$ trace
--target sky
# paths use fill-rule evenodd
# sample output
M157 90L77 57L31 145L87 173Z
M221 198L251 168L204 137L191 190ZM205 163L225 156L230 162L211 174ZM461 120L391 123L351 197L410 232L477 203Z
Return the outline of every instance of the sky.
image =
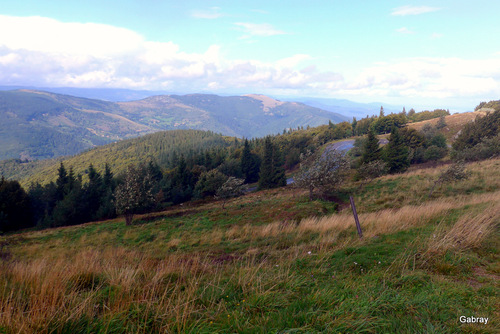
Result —
M161 90L178 93L261 94L277 97L313 97L346 99L358 102L378 102L424 109L444 108L453 111L472 110L479 102L500 99L500 0L434 0L430 1L368 0L288 0L219 1L105 0L0 0L0 86L14 85L44 87L123 88L147 90Z

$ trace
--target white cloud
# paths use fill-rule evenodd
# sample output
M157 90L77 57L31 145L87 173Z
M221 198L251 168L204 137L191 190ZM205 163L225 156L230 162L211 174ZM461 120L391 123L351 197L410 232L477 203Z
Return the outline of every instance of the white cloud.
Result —
M207 10L194 10L191 12L191 16L195 18L202 19L216 19L225 16L225 14L220 12L220 8L218 7L213 7Z
M393 9L393 10L390 15L396 16L400 16L417 15L436 11L440 10L440 8L427 6L414 6L408 5L406 6L398 7Z
M397 32L401 34L414 34L414 31L407 29L409 28L403 27L395 30L397 31Z
M209 90L222 93L247 92L259 92L270 94L313 96L340 96L384 100L391 96L403 99L456 98L469 98L477 102L500 96L500 53L492 55L489 59L432 58L409 58L376 63L361 70L356 76L349 72L329 71L318 68L313 57L307 54L296 54L273 61L266 62L250 59L227 59L220 45L213 45L200 53L186 53L174 42L150 42L133 31L104 25L85 24L65 23L43 18L17 18L0 16L0 28L13 34L0 34L0 85L105 87L155 89L174 89L180 92L196 92ZM83 45L71 40L71 35ZM18 30L24 25L25 32ZM47 22L48 26L39 26ZM49 43L44 45L40 40ZM45 35L54 34L50 38Z
M0 31L5 32L0 35L0 46L4 46L14 50L24 49L27 50L54 53L81 54L99 56L114 56L120 54L131 52L143 43L143 38L139 34L127 29L102 24L90 23L65 23L57 21L53 19L41 17L13 17L0 15Z
M246 34L240 38L247 38L255 36L265 36L263 37L278 35L282 35L287 33L285 32L274 28L271 24L265 23L258 24L254 23L250 23L238 22L234 25L241 27Z
M349 81L342 91L353 95L365 94L372 96L380 95L385 96L391 96L430 98L474 97L489 96L498 96L500 92L500 58L483 60L468 60L457 58L413 58L403 59L387 64L381 64L367 68L357 77Z

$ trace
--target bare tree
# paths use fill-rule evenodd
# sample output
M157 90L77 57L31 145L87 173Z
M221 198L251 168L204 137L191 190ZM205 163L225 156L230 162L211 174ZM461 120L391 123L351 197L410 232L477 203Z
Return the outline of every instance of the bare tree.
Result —
M310 190L309 191L309 199L312 200L314 192L317 188L322 194L330 193L337 189L344 180L349 169L349 162L344 153L328 148L323 153L315 158L311 153L301 155L301 160L299 172L294 177L294 183L296 187Z

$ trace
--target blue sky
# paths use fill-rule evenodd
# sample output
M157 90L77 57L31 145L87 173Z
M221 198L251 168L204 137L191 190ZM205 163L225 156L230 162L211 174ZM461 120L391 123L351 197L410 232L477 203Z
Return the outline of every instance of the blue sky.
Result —
M56 1L0 0L0 85L15 85L130 88L174 91L178 93L210 92L221 94L240 94L259 93L274 96L343 98L361 102L377 101L420 108L448 108L453 111L470 110L481 101L500 99L500 22L497 17L500 7L500 2L495 0L417 1L313 1L163 1L159 0L85 1Z

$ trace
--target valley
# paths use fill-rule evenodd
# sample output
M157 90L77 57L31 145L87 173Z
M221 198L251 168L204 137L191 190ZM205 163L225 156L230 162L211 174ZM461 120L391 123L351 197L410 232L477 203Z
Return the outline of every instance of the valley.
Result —
M268 97L258 95L225 97L205 94L151 96L137 101L119 102L112 102L32 90L15 90L13 91L0 91L0 140L3 144L0 148L0 160L8 159L37 160L77 154L84 150L119 140L135 137L164 130L185 129L193 129L211 131L225 135L250 138L280 133L285 129L326 124L330 121L337 123L349 119L339 114L326 111L299 103L278 101Z

